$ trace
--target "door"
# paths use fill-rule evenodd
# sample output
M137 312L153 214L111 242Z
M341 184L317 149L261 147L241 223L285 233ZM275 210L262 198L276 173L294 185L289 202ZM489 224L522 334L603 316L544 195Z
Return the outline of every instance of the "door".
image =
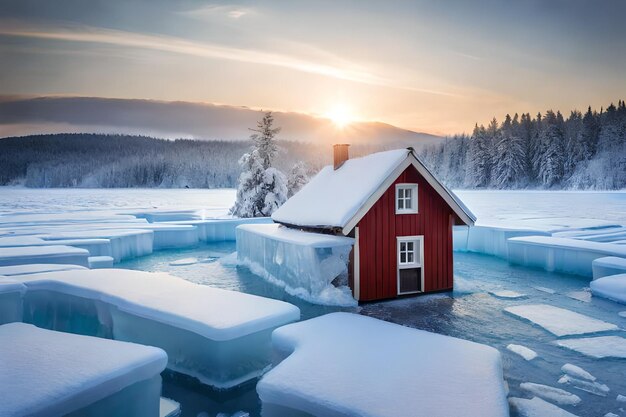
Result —
M417 293L423 291L423 286L424 268L422 263L423 257L423 236L408 236L406 237L398 237L397 240L398 265L397 280L398 295Z

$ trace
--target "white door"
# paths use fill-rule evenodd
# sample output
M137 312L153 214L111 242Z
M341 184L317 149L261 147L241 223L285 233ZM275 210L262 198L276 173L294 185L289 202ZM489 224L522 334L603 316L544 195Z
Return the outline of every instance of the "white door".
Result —
M397 238L397 252L398 256L397 261L398 266L397 277L397 286L399 295L417 293L423 291L423 279L424 275L423 260L423 236L408 236Z

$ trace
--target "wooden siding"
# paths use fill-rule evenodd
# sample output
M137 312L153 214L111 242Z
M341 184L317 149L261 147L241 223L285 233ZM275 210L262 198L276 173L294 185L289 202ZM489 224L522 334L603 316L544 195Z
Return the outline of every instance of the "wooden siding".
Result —
M360 268L360 301L367 301L397 297L397 236L424 236L424 258L422 262L424 270L424 292L430 292L451 289L453 284L452 226L457 217L448 205L416 170L412 165L404 171L359 222ZM418 214L395 214L395 187L396 183L418 183Z

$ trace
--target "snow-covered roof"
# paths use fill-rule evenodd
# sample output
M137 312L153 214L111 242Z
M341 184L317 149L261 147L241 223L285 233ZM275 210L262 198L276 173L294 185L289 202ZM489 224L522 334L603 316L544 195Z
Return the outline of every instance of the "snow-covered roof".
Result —
M29 324L12 323L0 326L0 356L2 360L2 371L0 375L0 390L2 397L0 404L0 416L59 416L69 414L118 392L123 389L136 383L156 376L166 368L167 354L158 348L124 342L41 329Z
M351 230L402 172L412 164L418 171L442 197L466 224L473 224L476 218L451 191L441 184L413 153L409 148L375 153L359 158L349 159L337 170L331 165L325 167L304 187L277 210L271 217L276 222L296 226L318 228L342 228L345 235Z
M374 417L419 416L439 417L460 416L504 417L509 415L503 378L500 352L491 347L451 337L414 329L351 313L332 313L320 317L280 327L273 332L272 341L275 349L289 356L265 375L257 385L257 391L263 403L284 407L284 414L301 412L319 416L351 416Z

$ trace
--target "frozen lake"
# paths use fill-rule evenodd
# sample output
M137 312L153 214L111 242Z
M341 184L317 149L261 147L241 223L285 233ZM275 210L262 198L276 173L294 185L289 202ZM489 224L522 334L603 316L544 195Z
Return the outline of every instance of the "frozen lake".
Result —
M506 308L529 304L542 304L558 307L615 325L622 329L626 328L626 318L618 315L626 306L589 296L587 279L515 266L494 257L455 252L455 292L367 304L354 308L342 309L313 305L287 294L281 289L252 274L245 268L236 267L229 256L234 250L234 242L198 246L190 249L159 251L150 256L124 261L118 267L150 271L165 271L197 283L284 300L300 306L304 319L339 310L352 311L409 326L484 343L497 348L503 355L504 371L512 396L530 398L530 394L520 388L520 383L531 382L563 389L579 396L582 401L577 405L559 405L578 416L601 416L609 412L625 416L626 403L616 401L617 394L626 395L626 360L614 358L594 359L556 345L551 342L579 336L558 337L541 327L506 312ZM225 215L234 200L234 190L152 189L31 189L0 187L0 217L10 213L52 213L76 211L132 212L138 210L192 210L205 213L207 217ZM573 224L584 219L626 224L626 192L574 192L458 191L459 195L478 217L479 222L507 224L523 221L527 225L535 222L542 227L549 218L555 224ZM181 402L184 416L195 417L204 410L212 416L219 412L249 411L253 417L259 415L259 403L253 382L227 393L213 391L178 375L166 374L163 394ZM606 396L599 396L556 381L562 376L561 368L567 362L584 368L610 389ZM529 362L507 348L508 344L522 345L536 352L539 356ZM623 335L623 330L613 330L601 335ZM515 293L525 295L517 299Z
M503 355L504 372L512 396L529 397L520 387L521 383L532 382L564 389L579 396L582 400L577 406L560 406L579 416L601 416L610 411L616 412L625 404L615 401L618 394L626 395L626 359L593 359L551 344L557 337L545 330L505 312L504 308L527 304L546 304L559 307L626 328L626 319L618 315L626 306L602 299L589 297L587 279L514 266L494 257L475 254L455 253L455 292L366 304L356 308L336 308L309 304L250 273L246 268L236 267L226 258L220 262L221 257L235 250L233 243L207 245L191 249L159 252L151 256L122 263L121 267L151 271L165 271L193 282L265 296L290 302L300 307L303 319L335 311L351 311L408 326L483 343L497 348ZM242 409L258 416L259 405L253 386L243 388L235 395L209 392L188 382L169 378L164 392L182 403L185 416L195 416L202 411L208 411L210 415L222 411L233 412ZM562 375L561 367L567 363L575 364L587 370L611 390L605 398L557 382ZM539 356L529 362L505 348L510 344L522 345L535 351ZM524 294L524 298L514 299L496 296L502 289ZM174 261L194 258L201 262L184 265L171 265Z

